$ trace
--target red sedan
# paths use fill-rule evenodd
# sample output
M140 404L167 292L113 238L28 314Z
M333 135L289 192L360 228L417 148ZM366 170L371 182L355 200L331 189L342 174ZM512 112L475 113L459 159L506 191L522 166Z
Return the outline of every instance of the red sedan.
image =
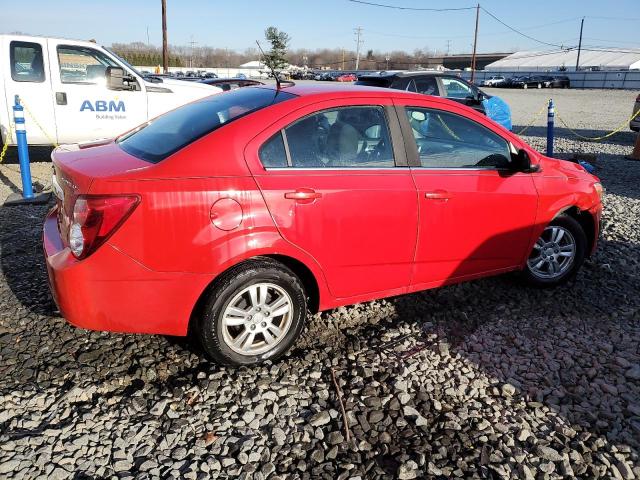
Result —
M209 97L169 112L112 141L59 147L53 154L54 186L58 200L45 222L43 242L52 291L61 312L72 325L97 330L178 335L195 332L210 358L227 365L251 364L279 357L295 342L309 313L517 270L534 286L553 286L569 279L595 247L601 211L602 188L598 180L577 164L544 157L508 131L472 109L444 99L388 89L317 85L280 88L249 87Z

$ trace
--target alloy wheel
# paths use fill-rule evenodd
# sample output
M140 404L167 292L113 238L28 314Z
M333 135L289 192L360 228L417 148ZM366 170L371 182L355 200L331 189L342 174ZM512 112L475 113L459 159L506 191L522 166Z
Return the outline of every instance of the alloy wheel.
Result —
M291 298L287 291L280 286L272 283L256 283L245 288L235 295L227 305L222 315L222 336L224 341L231 350L242 355L258 355L271 350L283 340L291 327L295 312Z
M576 242L574 237L568 229L557 225L547 227L535 244L527 263L529 271L535 276L542 279L555 279L560 277L568 271L574 262L576 254Z

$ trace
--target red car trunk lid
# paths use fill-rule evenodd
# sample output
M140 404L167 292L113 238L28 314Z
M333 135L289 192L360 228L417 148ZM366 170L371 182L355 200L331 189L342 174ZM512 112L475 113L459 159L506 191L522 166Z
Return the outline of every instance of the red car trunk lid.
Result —
M54 150L52 157L54 176L52 181L53 189L57 199L58 213L58 225L64 244L68 246L68 232L75 202L78 195L90 193L91 187L96 179L119 177L135 171L150 167L154 165L125 153L114 141L104 141L85 144L62 145Z

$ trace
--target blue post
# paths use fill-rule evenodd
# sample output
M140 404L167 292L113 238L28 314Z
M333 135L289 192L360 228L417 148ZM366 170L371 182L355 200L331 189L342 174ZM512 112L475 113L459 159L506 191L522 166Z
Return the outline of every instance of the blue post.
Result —
M546 155L549 157L553 157L554 129L554 124L555 110L554 103L551 98L548 103L548 110L547 133L547 142Z
M13 107L16 136L20 169L23 191L23 197L26 199L30 199L34 198L34 196L30 168L30 164L27 139L26 134L24 114L24 109L20 102L19 96L15 94L15 103Z

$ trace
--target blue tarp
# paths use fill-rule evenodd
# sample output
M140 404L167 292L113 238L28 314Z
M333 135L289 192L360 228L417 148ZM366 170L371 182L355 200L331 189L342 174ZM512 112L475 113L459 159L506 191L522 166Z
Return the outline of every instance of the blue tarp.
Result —
M493 96L489 98L485 98L482 102L487 116L507 129L512 131L511 110L507 103L499 97Z

